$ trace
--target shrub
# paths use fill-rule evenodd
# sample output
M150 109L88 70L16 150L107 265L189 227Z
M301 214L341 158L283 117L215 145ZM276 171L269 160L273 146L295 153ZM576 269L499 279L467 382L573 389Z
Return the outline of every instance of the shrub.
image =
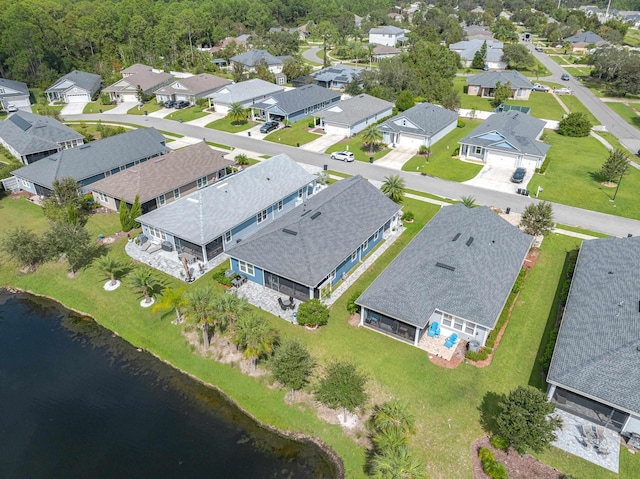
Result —
M458 156L460 152L460 148L459 146L457 147L453 150L452 156Z
M111 103L111 99L109 94L107 93L103 93L100 97L100 102L104 105L110 105Z
M414 218L414 213L410 211L406 211L402 217L403 221L412 221Z
M460 119L458 119L457 124L457 128L462 128L466 126L466 122Z
M243 154L240 154L235 157L235 160L238 165L248 165L249 163L247 155Z
M361 308L360 306L355 303L355 302L362 293L362 291L358 290L360 291L355 291L349 298L347 302L346 308L350 315L352 315L360 312Z
M511 292L506 304L494 328L489 335L485 343L485 348L494 348L497 337L500 331L508 319L510 314L510 310L511 306L515 300L515 293Z
M297 320L301 324L312 326L322 326L327 324L329 317L329 309L318 299L311 299L301 303L298 309Z
M526 274L526 270L522 269L519 273L514 284L512 289L512 293L518 293L520 290L524 281Z
M486 461L495 461L495 455L490 449L483 447L478 450L478 456L483 463Z
M540 168L538 169L538 173L542 174L546 174L545 173L549 165L551 160L549 156L547 156L544 161Z
M479 361L486 360L489 356L492 350L489 348L483 348L478 351L479 352L475 352L468 350L466 353L466 359L470 360L471 361Z
M496 436L491 437L490 442L493 448L501 450L506 451L509 449L509 444L507 440L503 437L499 435L494 435Z
M575 112L568 115L560 121L557 129L558 133L564 136L575 137L585 137L589 135L592 127L590 120L585 113L579 112Z
M196 100L196 104L197 106L205 108L209 106L209 104L208 99L204 98L201 98Z
M314 128L315 126L315 124L313 119L310 119L308 123L308 127L310 128Z
M539 360L542 370L546 373L549 369L555 346L559 329L556 328L551 331L549 338L547 342L543 353Z
M225 274L225 270L223 269L216 269L212 274L212 278L220 284L226 286L232 286L232 277L227 277Z
M418 154L422 155L426 155L428 154L430 150L429 149L426 145L421 145L418 150Z
M505 466L503 463L493 460L495 461L484 461L482 464L483 470L487 475L493 479L508 479L508 474Z

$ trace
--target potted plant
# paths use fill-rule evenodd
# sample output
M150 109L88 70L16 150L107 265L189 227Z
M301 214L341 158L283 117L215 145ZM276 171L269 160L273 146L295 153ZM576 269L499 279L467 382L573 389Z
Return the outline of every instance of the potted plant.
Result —
M297 320L299 324L303 324L307 329L314 330L319 327L327 324L329 317L329 311L328 307L321 303L320 299L310 299L300 305L297 312Z

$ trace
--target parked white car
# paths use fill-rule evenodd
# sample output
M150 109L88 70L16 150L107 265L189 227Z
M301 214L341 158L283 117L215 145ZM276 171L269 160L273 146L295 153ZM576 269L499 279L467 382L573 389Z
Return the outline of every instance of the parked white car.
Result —
M549 92L550 90L550 88L548 86L537 83L536 82L533 86L533 91L540 92Z
M574 93L573 92L570 88L557 88L553 91L557 94L566 94L570 95Z
M335 152L331 154L331 159L343 161L348 162L353 162L354 160L354 155L352 152L346 151L341 151L339 152Z

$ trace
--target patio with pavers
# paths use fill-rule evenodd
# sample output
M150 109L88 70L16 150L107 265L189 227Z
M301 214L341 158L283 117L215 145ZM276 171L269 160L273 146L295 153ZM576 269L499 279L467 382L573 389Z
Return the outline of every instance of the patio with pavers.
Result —
M274 315L294 324L298 324L293 314L297 311L300 302L299 300L294 300L294 308L283 310L280 305L278 299L289 300L288 296L250 281L248 281L237 288L231 288L231 292L236 291L238 296L245 299L251 304Z
M454 355L461 341L459 339L453 347L448 348L444 345L448 336L442 335L438 337L430 337L426 334L424 334L418 343L418 348L425 350L431 355L441 358L447 361L450 361Z

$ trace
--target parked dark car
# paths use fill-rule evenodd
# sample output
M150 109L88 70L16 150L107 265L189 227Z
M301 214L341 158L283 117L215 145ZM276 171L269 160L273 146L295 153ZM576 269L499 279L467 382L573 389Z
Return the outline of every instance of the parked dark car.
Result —
M570 75L568 73L564 73L563 75L562 73L561 80L565 81L569 81L570 79Z
M526 169L524 168L519 167L518 169L517 167L511 178L511 182L516 183L522 183L525 177L526 173Z
M178 101L177 103L176 101L175 108L177 109L181 109L186 108L190 106L190 103L187 101Z
M279 124L277 121L268 121L259 129L260 133L268 133L278 128Z
M167 108L174 108L176 104L176 102L172 100L169 100L164 102L164 107Z

